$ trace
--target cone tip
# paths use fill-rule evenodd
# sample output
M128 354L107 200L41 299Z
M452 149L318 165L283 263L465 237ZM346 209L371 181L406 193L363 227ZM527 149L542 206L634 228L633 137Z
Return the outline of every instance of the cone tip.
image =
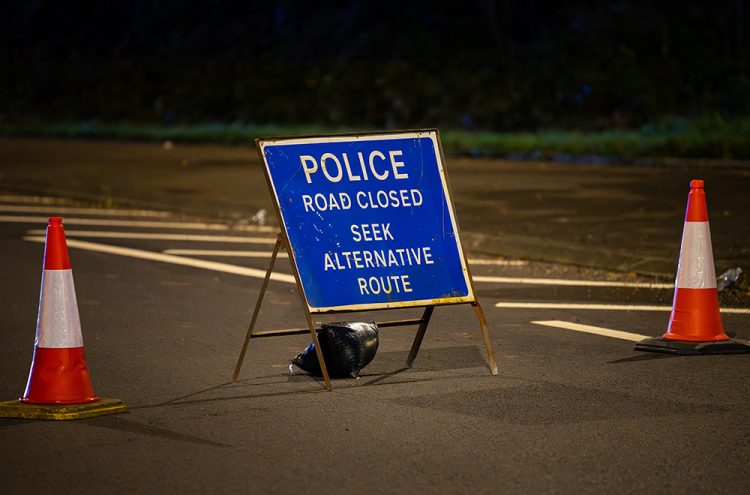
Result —
M69 256L61 217L50 217L47 232L44 255L44 270L63 270L71 268Z
M691 180L690 185L691 189L703 189L704 187L704 182L703 180L699 180L695 179L697 180Z

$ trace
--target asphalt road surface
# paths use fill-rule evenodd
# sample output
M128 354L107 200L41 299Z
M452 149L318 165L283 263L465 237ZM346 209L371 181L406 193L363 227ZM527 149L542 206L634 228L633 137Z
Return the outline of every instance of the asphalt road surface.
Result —
M739 266L750 270L750 223L746 217L750 207L750 165L740 162L668 162L656 167L548 163L448 157L446 165L465 246L473 252L628 272L674 276L679 250L690 179L704 179L717 272ZM0 189L69 196L107 207L129 205L165 208L191 216L219 218L227 222L244 223L260 210L268 211L268 222L274 223L271 201L256 150L251 146L236 147L174 144L23 139L0 139Z
M750 355L679 357L633 351L634 340L665 332L673 292L671 280L468 253L478 295L486 314L499 370L499 376L490 376L477 320L468 305L437 308L413 368L404 366L415 328L382 328L378 353L359 379L334 379L332 392L324 391L321 381L297 370L290 374L287 363L310 342L306 335L252 339L239 381L230 381L276 234L273 228L190 222L164 211L94 209L63 200L8 194L0 196L0 251L3 255L0 324L0 400L14 399L23 392L32 356L46 217L62 215L67 232L87 358L97 394L124 400L128 413L67 422L1 419L0 484L6 493L81 492L140 493L748 493L750 459ZM281 277L270 282L258 328L297 328L305 323L295 284ZM750 339L750 310L741 298L739 305L723 307L726 331ZM393 319L396 312L356 314L347 319ZM398 317L419 317L420 309L399 311ZM277 273L290 274L288 263L281 258Z

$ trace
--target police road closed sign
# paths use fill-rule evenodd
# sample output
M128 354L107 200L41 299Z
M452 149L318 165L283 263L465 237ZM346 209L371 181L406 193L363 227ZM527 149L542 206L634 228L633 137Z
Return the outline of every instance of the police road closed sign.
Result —
M447 186L437 130L408 132L292 138L259 139L257 143L265 163L267 178L275 199L289 243L290 252L310 312L348 311L471 302L475 300L458 233L453 207Z

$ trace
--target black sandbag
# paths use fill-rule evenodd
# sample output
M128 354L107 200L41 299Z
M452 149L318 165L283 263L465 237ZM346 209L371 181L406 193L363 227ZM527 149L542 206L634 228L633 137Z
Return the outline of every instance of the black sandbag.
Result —
M373 322L338 322L321 325L323 327L316 332L327 367L328 372L331 377L349 377L356 378L364 367L371 362L375 355L378 347L378 326ZM322 375L314 344L312 342L307 348L293 359L291 363L305 371L318 376Z

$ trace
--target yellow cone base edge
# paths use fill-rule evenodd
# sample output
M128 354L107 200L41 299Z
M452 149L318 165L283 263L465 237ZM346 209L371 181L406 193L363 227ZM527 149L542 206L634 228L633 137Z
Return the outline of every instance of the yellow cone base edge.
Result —
M12 418L51 420L68 420L88 418L102 415L122 413L126 411L126 407L120 399L106 398L102 398L95 402L83 404L55 405L48 405L26 404L16 400L0 402L0 417Z

